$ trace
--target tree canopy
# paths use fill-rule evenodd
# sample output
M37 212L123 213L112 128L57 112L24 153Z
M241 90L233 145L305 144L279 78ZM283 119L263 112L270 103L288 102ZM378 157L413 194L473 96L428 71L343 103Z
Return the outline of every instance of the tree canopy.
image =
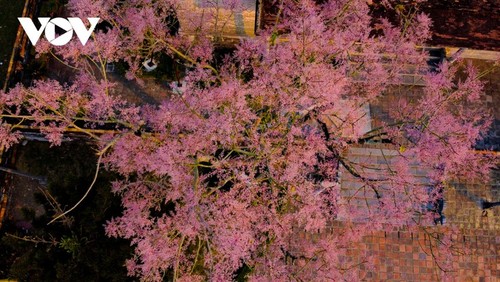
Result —
M424 207L440 199L445 182L456 177L481 178L486 176L495 161L486 155L473 153L473 146L492 121L481 99L482 85L474 69L468 66L466 79L456 80L457 66L444 61L430 68L424 44L430 35L431 20L416 9L397 8L398 21L372 18L367 0L280 1L276 24L255 37L243 39L230 54L219 60L214 59L222 39L213 34L213 22L219 19L218 8L240 12L244 5L238 0L217 1L218 7L208 8L204 17L190 19L185 27L172 24L176 10L184 1L109 1L69 0L69 13L76 17L99 17L108 24L97 31L84 47L76 40L57 48L42 40L35 48L41 53L50 52L74 70L73 80L64 83L53 80L37 81L30 87L18 86L0 95L0 105L3 109L0 131L0 145L7 148L21 139L20 129L26 127L38 129L55 145L60 144L63 134L69 130L88 135L99 146L97 169L106 169L118 173L121 180L113 182L113 192L121 197L123 214L107 221L107 235L131 240L135 253L126 263L129 274L148 281L160 281L165 277L181 281L213 280L222 281L231 280L244 269L248 278L259 281L304 280L337 280L353 275L342 259L350 245L372 230L382 229L387 224L394 226L415 226L432 224L437 213ZM131 105L122 98L106 74L106 63L123 62L128 66L127 78L141 81L143 61L163 54L170 56L185 66L184 89L167 95L160 105ZM364 175L357 172L347 154L350 149L375 140L388 143L397 151L385 174ZM391 91L418 87L402 86L404 74L411 71L423 80L416 97L401 96L389 111L389 119L380 127L366 131L363 122L366 106L383 99ZM374 198L369 207L355 205L341 195L341 170L358 179ZM416 162L425 171L429 183L423 186L410 171ZM313 232L323 234L314 240L300 234ZM334 221L343 226L331 232L329 228ZM115 130L101 132L102 127Z

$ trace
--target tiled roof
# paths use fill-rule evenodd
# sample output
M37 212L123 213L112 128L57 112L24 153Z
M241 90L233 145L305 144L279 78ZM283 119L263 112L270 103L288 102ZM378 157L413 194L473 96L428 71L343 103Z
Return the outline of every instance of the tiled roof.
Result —
M422 11L429 15L433 22L432 26L433 36L429 44L435 46L453 46L489 50L500 51L500 1L496 0L440 0L438 1L427 1L421 8ZM277 15L279 1L264 0L260 0L262 4L262 12L260 18L259 29L274 24L276 13ZM372 5L372 12L375 17L383 17L394 18L394 11L388 11L384 9L379 5ZM409 0L402 0L398 1L410 8L415 1ZM377 3L381 1L369 1L375 3Z

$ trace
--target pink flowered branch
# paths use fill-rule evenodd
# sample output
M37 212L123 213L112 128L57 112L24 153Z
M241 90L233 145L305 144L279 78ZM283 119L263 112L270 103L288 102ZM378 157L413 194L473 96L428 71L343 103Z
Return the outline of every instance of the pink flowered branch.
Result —
M373 230L380 230L388 226L416 228L431 226L437 214L422 207L439 199L448 179L456 177L483 178L498 159L485 154L473 154L471 150L491 121L481 98L483 86L472 67L467 67L468 77L460 81L455 80L458 65L442 64L437 72L427 72L417 98L403 95L408 88L397 84L399 74L409 65L425 69L428 55L416 49L430 36L428 17L418 14L402 20L403 26L396 26L385 20L379 20L380 36L371 36L371 17L365 0L337 0L318 5L311 1L283 1L277 27L263 32L261 36L244 40L218 65L213 64L215 49L210 35L201 26L196 37L168 33L171 23L165 20L177 3L170 1L107 1L71 0L68 7L75 16L96 15L109 22L112 28L97 31L85 46L71 42L56 49L42 40L37 46L38 53L51 53L74 70L75 75L67 85L51 80L36 81L32 87L18 86L0 95L2 114L0 146L11 146L22 138L19 130L28 127L37 128L56 146L68 130L82 132L95 141L103 167L121 174L124 179L113 183L113 191L122 197L123 216L111 219L106 226L107 235L129 239L136 249L133 257L126 263L129 273L146 281L161 281L165 275L179 281L229 281L245 265L249 270L248 278L261 281L357 279L356 265L344 262L349 247ZM108 78L105 67L108 62L124 61L130 66L126 77L140 79L143 60L160 53L168 54L186 66L182 93L171 94L158 105L132 105L126 102ZM350 152L376 139L387 143L394 155L390 161L380 160L384 176L363 168ZM387 111L391 121L367 133L363 128L361 108L387 98L392 93L400 93ZM342 181L348 177L360 185L355 197L346 196ZM427 171L428 187L423 186L411 171L416 164ZM438 244L442 258L452 254L450 244ZM388 66L383 58L384 54L397 54ZM370 266L371 257L366 253L366 264ZM112 131L98 131L113 125ZM288 31L281 36L276 30Z

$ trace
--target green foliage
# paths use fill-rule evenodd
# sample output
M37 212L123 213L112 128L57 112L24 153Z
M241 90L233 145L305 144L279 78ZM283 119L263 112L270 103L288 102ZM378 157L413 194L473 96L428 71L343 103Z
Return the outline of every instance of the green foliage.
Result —
M81 245L79 239L74 235L72 236L63 236L59 244L59 247L65 250L75 258L78 254L80 251Z

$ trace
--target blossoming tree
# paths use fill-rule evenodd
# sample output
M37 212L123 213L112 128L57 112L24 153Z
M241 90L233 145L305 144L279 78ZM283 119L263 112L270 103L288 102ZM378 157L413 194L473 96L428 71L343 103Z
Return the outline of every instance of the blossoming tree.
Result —
M7 148L21 139L20 128L39 129L56 146L66 131L77 131L88 135L98 145L99 165L119 173L123 177L113 184L113 191L122 197L123 215L110 220L106 227L107 235L131 239L136 254L126 263L129 273L145 280L160 281L166 275L174 280L191 281L209 279L215 281L231 280L245 266L249 278L262 281L301 280L336 280L354 275L342 259L348 246L372 230L382 229L386 223L396 226L415 226L431 223L436 214L422 207L439 198L443 183L453 177L483 177L494 161L471 150L490 121L480 98L482 86L472 68L468 68L468 78L454 81L456 68L444 62L435 70L428 70L426 51L420 48L429 37L430 20L424 14L399 12L399 23L372 18L366 0L296 1L280 0L276 24L256 37L243 40L222 62L214 64L214 42L208 27L218 14L209 12L202 20L194 18L177 30L175 11L182 1L111 1L70 0L68 7L71 15L80 17L97 16L107 22L83 48L77 40L55 49L45 41L36 46L39 53L50 52L75 70L74 79L65 85L53 80L37 81L30 87L18 86L0 95L0 105L3 110L0 131L0 145ZM186 65L184 92L170 95L159 105L131 105L125 102L107 78L105 64L122 60L128 64L127 78L140 80L142 61L162 52ZM416 99L402 98L389 112L390 120L381 127L365 132L362 125L364 108L400 86L403 73L410 68L417 69L424 82ZM368 141L384 139L399 152L386 175L364 175L355 170L346 153L349 149ZM341 169L359 179L375 196L376 200L371 209L351 205L341 194L339 175ZM409 167L416 162L427 170L431 188L418 185L412 178ZM222 8L235 11L243 8L238 0L216 1ZM313 232L322 234L313 240L304 235ZM341 224L332 231L328 228L334 221ZM114 131L99 132L102 127L113 127Z

